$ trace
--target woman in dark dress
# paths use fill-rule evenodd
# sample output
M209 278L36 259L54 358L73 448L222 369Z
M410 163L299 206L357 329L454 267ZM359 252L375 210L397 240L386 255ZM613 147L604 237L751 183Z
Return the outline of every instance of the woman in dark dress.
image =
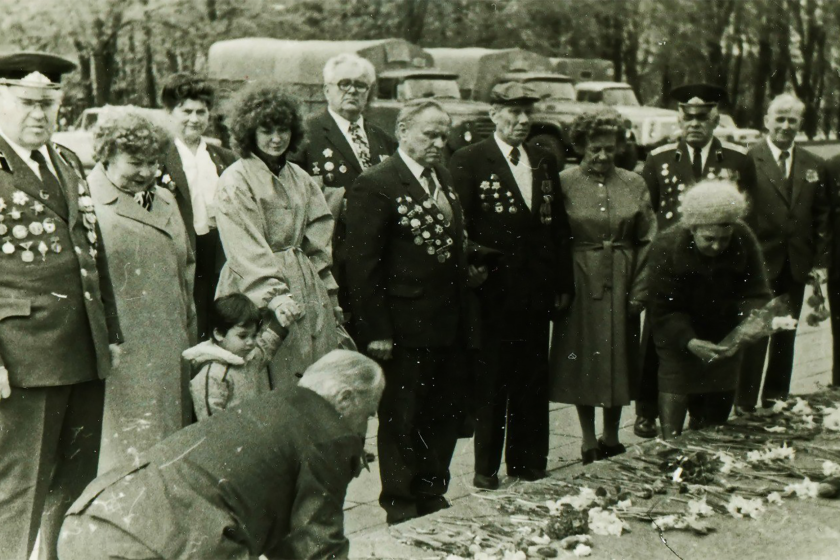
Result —
M752 310L762 307L771 298L760 247L753 233L742 221L747 205L744 197L733 184L723 181L706 181L697 184L683 196L681 222L659 235L652 245L650 260L649 311L652 315L654 339L660 360L659 375L659 403L663 437L668 440L681 433L687 410L700 422L698 427L725 423L730 413L743 354L718 345Z

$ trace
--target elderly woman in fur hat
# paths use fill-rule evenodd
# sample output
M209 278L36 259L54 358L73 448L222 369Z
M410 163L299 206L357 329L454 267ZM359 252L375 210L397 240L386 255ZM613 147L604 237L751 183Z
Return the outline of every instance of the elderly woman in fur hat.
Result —
M713 180L699 183L686 193L682 202L682 218L680 223L660 234L653 244L650 257L649 311L653 321L653 334L660 360L659 377L659 403L663 437L668 440L681 433L686 412L690 411L696 427L725 423L730 413L743 354L718 345L751 311L764 305L771 298L760 247L753 233L742 221L747 207L744 196L729 182Z

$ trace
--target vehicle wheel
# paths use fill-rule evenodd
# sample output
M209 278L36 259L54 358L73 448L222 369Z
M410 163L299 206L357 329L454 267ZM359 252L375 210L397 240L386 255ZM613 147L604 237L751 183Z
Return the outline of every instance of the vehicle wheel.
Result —
M564 146L561 141L557 138L548 134L540 134L530 138L530 143L550 152L557 158L558 163L558 167L561 171L565 166L566 158L566 151Z

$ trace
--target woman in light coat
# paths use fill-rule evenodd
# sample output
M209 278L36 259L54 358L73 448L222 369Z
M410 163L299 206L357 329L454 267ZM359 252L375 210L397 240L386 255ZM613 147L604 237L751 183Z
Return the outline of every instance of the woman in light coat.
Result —
M320 187L304 170L286 159L287 153L293 153L302 140L303 126L298 102L280 91L276 86L255 84L245 89L234 99L229 117L229 126L234 144L242 159L230 166L220 177L216 201L216 220L227 260L222 270L216 296L220 297L232 293L245 293L258 307L268 307L275 315L282 327L289 327L289 335L268 367L273 389L296 384L298 374L338 345L337 329L342 315L337 299L337 285L331 273L331 240L334 222Z
M106 380L105 404L99 470L104 472L119 464L133 461L139 453L185 426L191 418L191 403L188 390L189 372L182 364L181 353L195 341L195 317L192 290L194 262L185 227L172 193L156 184L159 161L167 141L166 133L133 108L115 108L101 116L95 135L95 156L98 162L88 178L95 209L108 257L118 310L124 335L120 364Z

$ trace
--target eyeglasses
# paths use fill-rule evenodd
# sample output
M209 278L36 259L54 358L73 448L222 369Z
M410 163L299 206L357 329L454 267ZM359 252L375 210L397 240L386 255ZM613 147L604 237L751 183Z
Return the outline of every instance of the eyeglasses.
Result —
M343 79L332 85L336 85L341 91L346 92L350 91L351 86L355 91L361 93L365 93L370 89L370 85L364 82L358 81L354 81L347 79Z

